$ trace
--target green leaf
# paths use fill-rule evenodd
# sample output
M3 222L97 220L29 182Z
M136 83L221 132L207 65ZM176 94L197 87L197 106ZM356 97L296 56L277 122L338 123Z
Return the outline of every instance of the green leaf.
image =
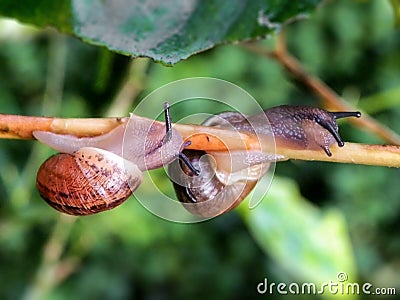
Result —
M130 56L145 56L167 64L173 64L194 54L211 48L218 44L259 38L280 29L284 22L309 12L322 0L305 0L301 1L283 0L193 0L189 1L173 0L168 1L158 0L133 1L129 0L110 1L98 0L65 0L61 1L41 0L28 0L22 3L12 0L2 0L0 4L0 15L13 17L25 22L40 26L51 25L62 31L75 35L88 43L103 46L111 50Z
M243 213L244 218L254 237L264 251L270 255L273 259L295 278L297 283L314 283L318 290L323 283L335 282L339 283L337 276L341 272L345 272L349 278L343 284L355 282L356 276L355 260L346 224L342 214L336 210L331 209L324 211L316 207L301 197L296 184L290 180L275 177L270 190L258 207L252 210L242 205L239 210ZM323 298L330 298L334 295L325 290Z
M73 17L71 11L71 1L67 0L51 1L53 0L26 0L22 2L18 1L6 0L4 1L0 1L0 15L17 19L23 22L32 24L40 27L51 26L58 28L61 31L68 33L73 33Z

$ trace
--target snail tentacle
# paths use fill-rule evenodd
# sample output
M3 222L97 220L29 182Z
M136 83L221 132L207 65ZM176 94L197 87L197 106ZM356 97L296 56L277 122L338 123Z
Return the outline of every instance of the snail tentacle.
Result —
M355 117L360 118L361 116L361 112L357 111L353 112L330 112L330 114L334 117L332 118L336 119L351 117Z

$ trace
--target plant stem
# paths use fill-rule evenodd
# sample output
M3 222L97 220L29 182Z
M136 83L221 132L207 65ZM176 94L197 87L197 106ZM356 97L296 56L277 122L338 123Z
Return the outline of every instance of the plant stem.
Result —
M11 115L0 115L0 138L33 139L32 132L36 130L49 131L61 134L71 134L79 137L100 135L105 133L120 125L125 124L129 119L128 117L118 118L91 118L73 119L51 118ZM393 167L400 167L400 146L388 145L367 145L352 143L346 143L344 147L340 148L336 146L331 147L332 156L328 157L322 150L318 151L294 149L281 145L277 141L276 148L276 153L285 157L285 159L295 159L313 161L322 161L359 164ZM187 148L208 151L247 150L258 150L262 147L263 151L274 152L274 145L261 145L257 137L250 134L224 129L197 125L183 124L174 124L174 128L179 131L185 140L190 139L191 145ZM143 118L138 116L133 116L136 118Z
M347 111L358 110L348 104L340 98L340 96L321 80L319 78L308 73L299 61L286 50L286 44L282 32L278 37L278 38L275 50L271 51L267 50L261 45L257 43L249 43L243 44L243 47L252 52L264 57L273 59L283 66L287 72L309 89L322 100L324 107L329 110ZM373 133L392 144L400 145L400 136L390 129L377 121L363 112L363 117L361 118L349 120L363 129Z
M34 139L32 132L35 131L48 131L61 134L71 134L79 137L88 136L94 136L103 134L129 120L129 117L121 118L68 118L70 119L63 118L41 117L14 115L0 114L0 138L7 139Z
M33 281L25 293L23 299L28 300L45 299L49 292L72 273L76 270L79 264L79 259L70 255L63 256L65 250L65 246L71 233L71 230L76 220L74 217L63 215L61 214L54 225L53 230L43 249L42 254L41 261L39 265Z
M277 153L281 154L292 159L312 161L320 161L342 163L347 163L368 165L392 167L400 168L400 146L394 145L376 145L352 143L346 142L344 147L340 148L336 146L332 146L330 150L333 156L329 157L322 151L302 150L290 149L277 146Z

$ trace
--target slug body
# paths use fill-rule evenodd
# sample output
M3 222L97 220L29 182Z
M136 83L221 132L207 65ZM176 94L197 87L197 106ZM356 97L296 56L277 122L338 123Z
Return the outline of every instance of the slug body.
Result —
M338 131L337 119L347 117L361 117L360 112L329 112L319 108L283 105L271 108L264 111L270 123L276 142L283 144L288 147L300 149L318 150L323 149L328 156L332 155L329 149L336 141L339 147L343 147L344 143L341 138ZM257 125L257 116L248 118Z
M182 137L176 130L171 128L170 119L166 120L166 126L152 121L138 117L130 118L130 125L122 124L108 133L100 136L79 138L72 136L39 131L32 133L38 140L63 153L56 154L44 162L39 169L37 176L37 187L42 198L54 208L62 212L73 215L89 215L113 208L124 202L141 183L143 171L157 168L169 163L178 157L182 156L181 151L183 147ZM168 105L165 109L166 115L169 119Z
M255 151L251 152L219 153L207 153L212 155L213 161L208 157L203 159L206 153L202 151L184 150L185 155L189 158L190 162L201 171L199 176L195 176L184 167L180 180L175 181L173 185L178 198L189 211L197 215L205 217L212 217L230 210L238 205L250 192L258 181L267 171L272 160L280 160L280 156ZM207 126L232 127L237 130L254 133L266 137L273 134L276 143L289 147L297 149L323 150L329 156L333 155L329 149L336 141L340 148L344 145L338 132L337 119L345 117L360 117L360 112L329 112L319 108L284 105L267 109L263 113L248 117L236 112L225 112L210 118L202 124ZM231 153L229 168L224 167L222 161L226 161ZM171 164L169 172L176 172Z

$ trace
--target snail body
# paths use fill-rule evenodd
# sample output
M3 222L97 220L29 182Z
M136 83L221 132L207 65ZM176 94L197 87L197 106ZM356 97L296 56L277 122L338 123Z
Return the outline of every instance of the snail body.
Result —
M228 211L237 206L250 192L258 181L268 170L271 161L280 159L279 155L274 155L256 151L252 152L246 151L235 153L231 160L230 171L222 166L227 154L208 152L213 156L214 162L209 157L203 158L207 154L203 151L184 150L185 154L193 165L201 170L199 176L195 176L188 170L182 166L183 171L180 175L173 169L173 165L169 166L171 173L177 173L180 179L173 182L174 187L177 197L190 212L203 217L212 217ZM298 149L323 150L329 156L333 155L329 149L336 141L340 148L345 144L340 137L336 120L345 117L360 117L360 112L329 112L322 109L310 107L282 105L268 109L262 113L248 117L236 112L225 112L210 118L203 123L204 125L221 127L225 128L232 127L237 130L253 133L262 136L274 135L275 142L286 147ZM226 180L227 176L234 180Z
M43 143L60 152L72 154L80 149L84 147L90 147L102 149L113 153L129 161L133 162L143 171L158 168L176 158L181 151L183 141L179 132L172 128L167 130L165 125L160 124L144 118L135 117L130 119L130 125L122 124L105 134L93 137L78 137L71 135L58 134L45 131L34 131L33 134L36 139ZM168 130L168 139L164 139Z

